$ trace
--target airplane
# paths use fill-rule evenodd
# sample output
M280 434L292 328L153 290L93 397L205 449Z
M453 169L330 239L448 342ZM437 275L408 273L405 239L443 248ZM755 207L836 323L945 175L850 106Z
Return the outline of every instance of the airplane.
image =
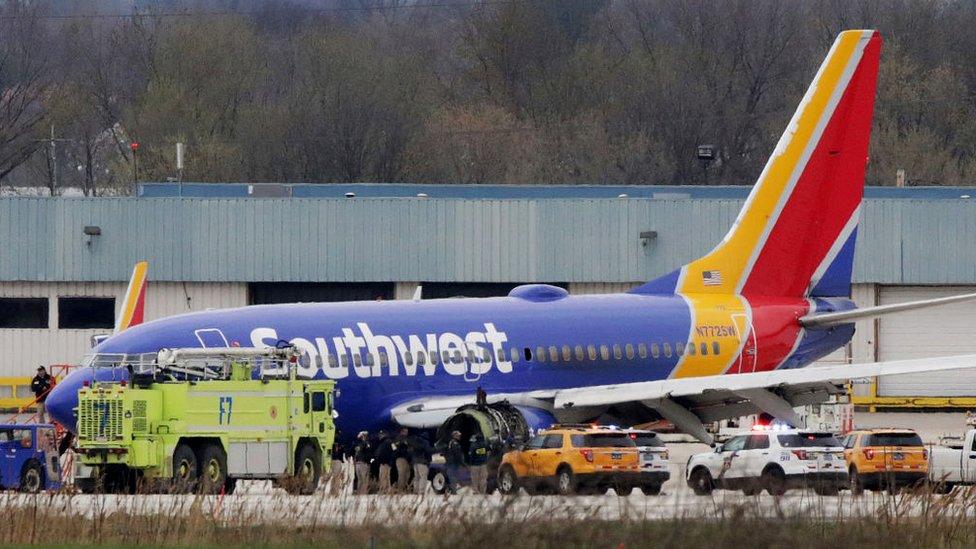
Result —
M795 424L794 407L819 402L843 392L850 378L971 368L976 357L969 356L804 368L848 343L858 319L976 298L976 294L860 309L848 298L882 42L876 30L842 31L830 49L728 234L711 252L665 275L618 295L570 295L562 288L541 284L519 285L505 297L485 298L259 305L184 314L129 327L100 343L87 363L96 367L79 369L59 384L46 403L51 415L72 429L78 389L86 380L125 378L124 364L164 348L195 347L273 346L286 341L303 351L299 375L337 380L340 392L335 401L338 430L346 436L396 427L436 429L462 405L473 403L479 387L491 403L508 402L531 428L610 417L630 425L663 417L704 442L712 441L704 423L762 412Z

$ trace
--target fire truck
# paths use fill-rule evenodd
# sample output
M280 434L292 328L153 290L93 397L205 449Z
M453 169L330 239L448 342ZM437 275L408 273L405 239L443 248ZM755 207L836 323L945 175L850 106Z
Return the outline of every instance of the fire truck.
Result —
M295 494L313 493L322 473L329 469L335 433L333 403L334 381L298 379L295 373L300 354L292 345L282 348L204 348L166 349L146 355L127 355L112 366L117 372L128 370L128 381L96 382L80 389L77 412L77 450L81 464L91 469L91 477L75 481L81 489L131 493L135 490L216 493L232 493L238 479L271 479Z

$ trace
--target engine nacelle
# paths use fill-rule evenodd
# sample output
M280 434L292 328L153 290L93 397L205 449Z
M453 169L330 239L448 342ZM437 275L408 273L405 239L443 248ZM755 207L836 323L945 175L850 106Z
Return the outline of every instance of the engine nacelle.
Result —
M480 406L473 404L462 406L437 429L436 448L445 449L453 431L459 431L461 435L461 444L466 453L472 436L480 434L489 444L492 456L500 458L501 454L526 441L539 430L547 428L556 422L556 418L549 411L538 408L513 405L507 402L500 402Z

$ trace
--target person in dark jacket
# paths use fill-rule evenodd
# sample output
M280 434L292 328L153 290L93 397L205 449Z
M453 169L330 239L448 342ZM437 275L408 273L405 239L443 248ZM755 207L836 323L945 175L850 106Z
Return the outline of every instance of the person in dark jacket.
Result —
M411 458L409 446L409 431L406 427L402 427L393 443L394 460L397 473L397 478L396 487L399 492L406 492L411 471Z
M37 367L37 373L31 381L31 389L35 395L36 399L37 417L39 423L46 423L46 410L45 403L48 393L55 384L54 378L46 370L44 366Z
M457 488L461 470L465 465L464 451L461 445L461 432L456 430L451 433L451 438L447 446L445 454L446 467L448 480L448 486L452 491Z
M410 455L410 459L413 465L414 483L414 489L417 494L426 494L428 483L429 466L434 450L425 437L415 435L408 439L408 446Z
M467 463L469 468L471 479L472 488L479 494L487 494L487 478L488 446L482 434L478 433L470 438Z
M357 485L357 493L363 495L368 494L370 481L370 464L373 459L373 447L369 439L369 435L367 431L362 431L358 433L356 443L353 449L353 456L355 472L355 477Z
M378 476L379 488L380 493L391 493L391 468L395 462L395 458L392 438L390 438L385 430L381 430L378 435L378 439L375 450L374 459L379 464L379 472Z

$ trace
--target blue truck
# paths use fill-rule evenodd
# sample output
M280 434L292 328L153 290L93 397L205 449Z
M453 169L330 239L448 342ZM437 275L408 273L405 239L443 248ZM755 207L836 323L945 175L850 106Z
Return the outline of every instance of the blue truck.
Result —
M3 489L16 490L27 493L37 493L43 490L56 490L61 487L60 472L55 429L52 424L0 424L0 452L2 452L2 465L0 465L0 483Z

